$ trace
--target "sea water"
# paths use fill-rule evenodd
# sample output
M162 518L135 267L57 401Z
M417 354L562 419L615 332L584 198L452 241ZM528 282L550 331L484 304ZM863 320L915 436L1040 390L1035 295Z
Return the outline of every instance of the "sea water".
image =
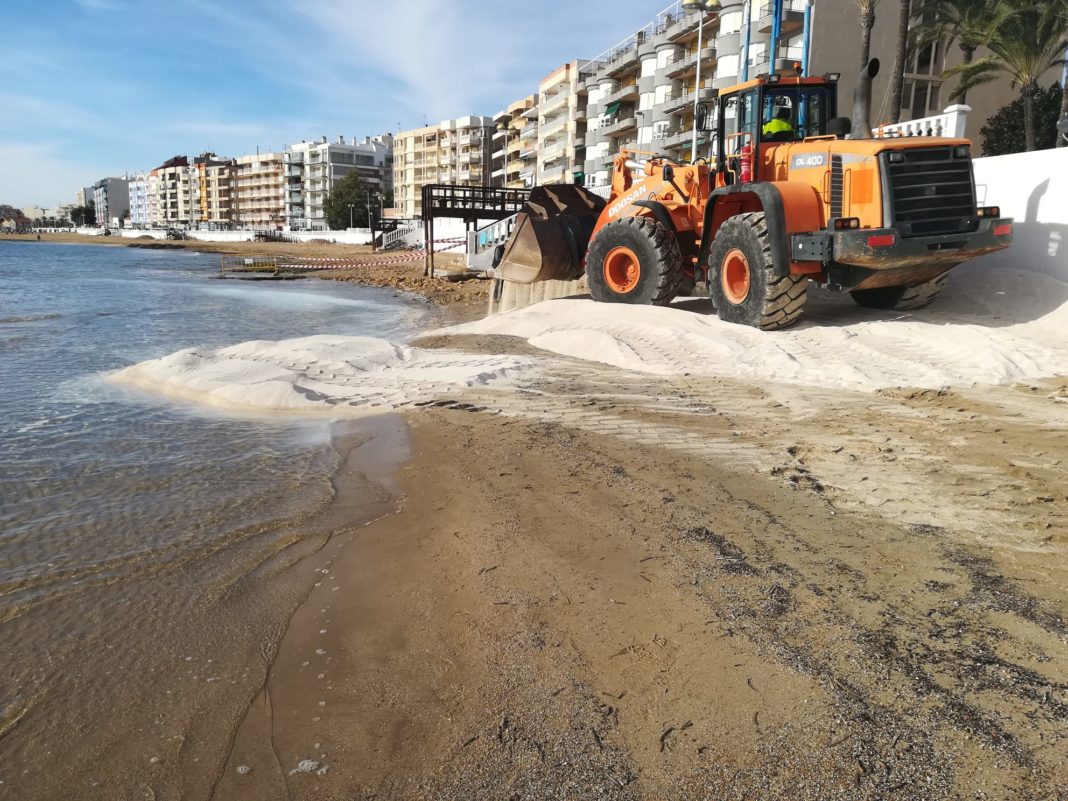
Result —
M102 379L108 372L187 347L217 347L255 339L276 339L330 333L403 339L413 333L428 314L420 302L383 290L330 281L254 282L218 279L218 256L179 250L0 242L0 798L42 798L73 792L76 797L122 797L142 786L172 797L195 797L224 757L225 743L264 681L273 648L304 588L294 569L322 547L329 532L308 527L334 495L340 459L328 421L241 417L176 404L115 386Z

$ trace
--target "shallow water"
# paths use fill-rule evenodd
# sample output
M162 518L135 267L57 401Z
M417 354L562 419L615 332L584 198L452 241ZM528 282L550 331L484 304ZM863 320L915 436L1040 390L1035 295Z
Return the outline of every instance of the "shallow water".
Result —
M344 519L325 520L343 456L329 422L239 418L171 404L110 385L100 378L106 372L183 348L328 333L405 338L424 320L425 310L386 291L330 282L245 283L216 281L217 256L187 252L0 242L0 676L0 798L121 797L148 789L157 797L199 797L209 791L218 750L263 680L275 644L308 582L304 566L334 528L378 515L391 503L388 492L353 471L364 502L346 508ZM346 432L351 441L403 436L392 426L365 420Z

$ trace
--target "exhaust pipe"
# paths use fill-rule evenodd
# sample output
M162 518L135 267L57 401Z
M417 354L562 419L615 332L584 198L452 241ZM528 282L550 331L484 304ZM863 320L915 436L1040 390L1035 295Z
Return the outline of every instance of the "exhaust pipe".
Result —
M848 139L867 139L872 138L872 127L870 121L872 86L872 81L879 74L880 63L878 58L873 58L859 74L854 94L854 103L852 117L852 128Z

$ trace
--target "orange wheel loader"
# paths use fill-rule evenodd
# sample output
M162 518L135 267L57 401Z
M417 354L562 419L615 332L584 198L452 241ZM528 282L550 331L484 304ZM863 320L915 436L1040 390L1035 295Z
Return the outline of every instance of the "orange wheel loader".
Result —
M710 157L681 165L652 153L624 150L615 158L608 202L581 187L564 185L535 187L499 257L498 277L519 283L586 276L592 298L606 302L666 305L679 295L708 291L722 320L770 330L788 327L801 317L809 281L849 292L859 305L887 309L913 309L930 303L943 287L952 268L963 261L1010 246L1014 225L994 206L977 206L969 140L941 138L874 138L869 122L871 81L879 69L875 59L860 73L852 119L837 116L837 77L764 76L722 91L711 105L699 107L696 124L712 141Z

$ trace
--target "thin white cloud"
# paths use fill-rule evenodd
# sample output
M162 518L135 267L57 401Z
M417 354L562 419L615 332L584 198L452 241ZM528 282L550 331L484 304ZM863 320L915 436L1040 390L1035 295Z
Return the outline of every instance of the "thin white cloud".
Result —
M70 159L62 155L63 147L56 143L32 143L0 140L0 203L7 203L19 207L36 204L46 208L62 203L73 203L75 189L85 186L109 174L101 167Z

